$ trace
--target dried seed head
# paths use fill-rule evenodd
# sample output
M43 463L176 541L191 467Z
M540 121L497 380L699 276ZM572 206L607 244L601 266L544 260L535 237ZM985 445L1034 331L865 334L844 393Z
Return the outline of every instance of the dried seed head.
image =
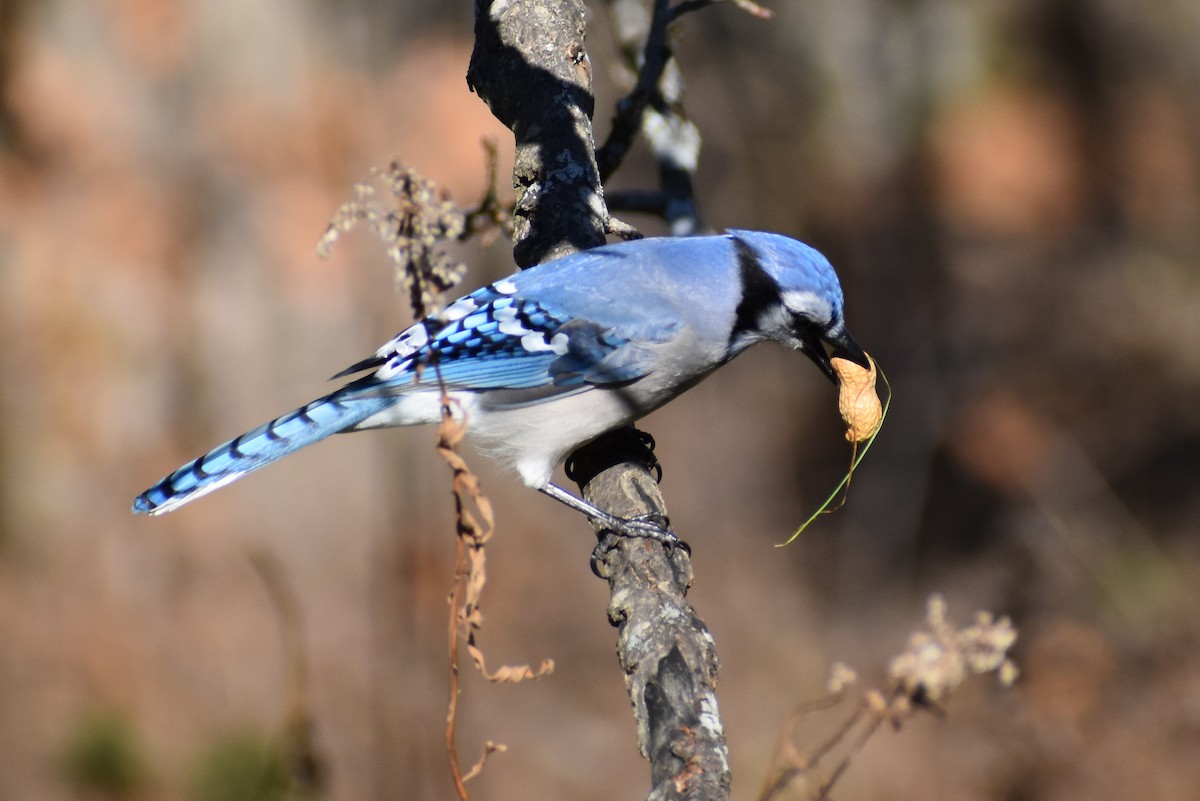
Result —
M827 689L830 694L837 695L843 692L857 682L857 675L855 671L843 662L837 662L832 665L829 678L827 685Z
M947 621L946 600L935 594L927 603L926 630L916 632L910 638L906 650L891 661L888 674L894 685L911 695L920 691L927 699L935 702L944 698L970 675L995 672L1003 686L1010 686L1018 674L1017 666L1007 656L1018 635L1007 617L998 618L987 612L978 613L973 624L960 630Z

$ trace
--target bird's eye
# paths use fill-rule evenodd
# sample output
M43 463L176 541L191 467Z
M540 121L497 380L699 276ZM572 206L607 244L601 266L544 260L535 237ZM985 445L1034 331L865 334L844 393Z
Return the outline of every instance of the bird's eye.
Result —
M835 320L835 311L828 299L809 291L784 292L783 301L785 306L797 321L802 319L822 330L832 325Z
M824 333L826 326L802 314L794 314L792 318L792 329L796 336L802 339L817 337L818 338Z

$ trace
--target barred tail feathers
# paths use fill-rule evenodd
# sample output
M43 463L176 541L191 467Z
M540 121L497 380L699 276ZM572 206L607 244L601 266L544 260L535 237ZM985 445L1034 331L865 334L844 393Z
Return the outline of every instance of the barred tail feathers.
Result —
M334 434L351 428L390 406L397 399L384 396L348 398L339 391L305 405L225 443L169 474L134 500L132 510L136 514L156 515L171 511L197 498L235 481L245 475L293 452Z

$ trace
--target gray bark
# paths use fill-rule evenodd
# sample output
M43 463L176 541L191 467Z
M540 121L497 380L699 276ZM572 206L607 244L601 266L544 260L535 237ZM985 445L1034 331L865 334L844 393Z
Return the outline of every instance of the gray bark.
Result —
M606 231L614 228L605 205L592 131L591 65L584 44L584 5L577 0L476 0L475 47L468 73L468 83L488 104L494 115L515 133L516 153L513 181L517 194L514 258L523 267L604 243ZM610 538L593 567L610 583L609 619L619 630L617 651L636 717L639 749L651 763L651 798L728 799L730 777L726 747L715 700L717 660L712 636L685 598L692 576L688 549L667 550L655 541ZM588 500L616 515L665 514L665 505L652 472L653 456L625 431L603 437L573 455L574 475Z

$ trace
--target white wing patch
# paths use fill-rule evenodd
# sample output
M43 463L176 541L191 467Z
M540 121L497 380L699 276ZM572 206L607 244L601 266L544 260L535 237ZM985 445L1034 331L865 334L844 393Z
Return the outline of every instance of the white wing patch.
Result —
M456 301L444 310L440 317L447 322L453 322L462 319L479 308L479 304L468 295Z
M389 360L377 370L375 374L380 380L387 380L407 369L410 358L429 343L429 335L424 324L417 324L396 337L377 351L376 355L380 358L385 358Z
M537 332L529 332L521 336L521 343L525 350L529 352L534 353L553 350L552 345L546 341L544 334Z
M500 322L497 328L499 332L510 336L521 337L531 333L519 320L515 319L515 311L513 317Z
M557 333L548 340L543 332L529 331L520 336L521 343L525 350L531 353L552 352L559 356L567 353L569 344L568 334L562 333Z
M414 354L428 343L429 336L424 324L417 324L386 343L374 354L380 358L387 358L393 355L406 358Z

